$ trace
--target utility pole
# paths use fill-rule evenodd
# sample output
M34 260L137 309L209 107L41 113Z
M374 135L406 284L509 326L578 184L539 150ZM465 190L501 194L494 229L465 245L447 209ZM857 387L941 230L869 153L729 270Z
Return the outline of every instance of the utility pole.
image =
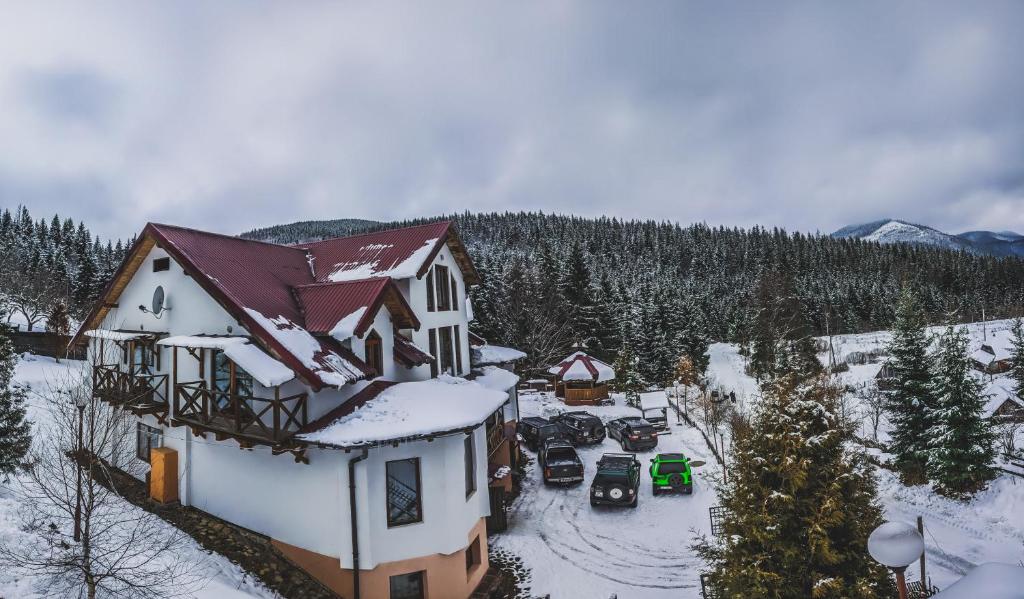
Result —
M927 588L926 584L926 563L925 552L923 551L920 557L920 578L922 591ZM924 533L923 517L918 514L916 523L919 534L923 537Z

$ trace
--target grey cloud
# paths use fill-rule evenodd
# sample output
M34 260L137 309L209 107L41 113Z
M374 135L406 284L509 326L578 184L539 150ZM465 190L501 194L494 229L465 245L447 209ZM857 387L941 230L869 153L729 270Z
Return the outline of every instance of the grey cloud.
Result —
M393 219L457 211L522 209L822 230L890 215L953 230L987 227L1024 229L1024 48L1024 5L1017 3L739 3L721 6L668 2L638 6L568 1L555 3L333 4L176 3L157 8L118 3L82 23L83 35L46 35L47 13L34 8L14 21L31 31L14 50L44 48L50 73L90 73L37 82L31 97L4 95L17 75L39 65L0 44L0 98L16 104L5 122L16 134L0 137L0 169L37 180L100 180L113 218L102 232L125 235L151 218L231 232L280 221L346 217ZM40 141L23 117L33 100L58 119L69 113L100 124L82 139ZM88 219L84 204L69 200L66 211ZM99 35L113 31L131 33L123 43Z

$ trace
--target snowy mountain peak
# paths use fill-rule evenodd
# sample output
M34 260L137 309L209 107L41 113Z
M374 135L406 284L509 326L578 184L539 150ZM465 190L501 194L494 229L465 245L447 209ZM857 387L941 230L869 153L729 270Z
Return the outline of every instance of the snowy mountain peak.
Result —
M931 246L954 250L962 250L974 253L998 256L1024 256L1024 236L1014 232L971 231L960 234L950 234L931 227L897 219L884 219L867 223L844 227L834 232L832 236L838 238L849 238L882 243L906 243Z

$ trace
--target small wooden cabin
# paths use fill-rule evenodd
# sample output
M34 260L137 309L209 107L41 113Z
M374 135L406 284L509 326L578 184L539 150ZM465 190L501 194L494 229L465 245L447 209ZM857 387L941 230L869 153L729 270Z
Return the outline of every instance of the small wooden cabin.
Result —
M575 352L547 371L552 374L556 397L562 398L567 405L593 405L609 398L608 382L615 379L615 373L611 366L583 352Z

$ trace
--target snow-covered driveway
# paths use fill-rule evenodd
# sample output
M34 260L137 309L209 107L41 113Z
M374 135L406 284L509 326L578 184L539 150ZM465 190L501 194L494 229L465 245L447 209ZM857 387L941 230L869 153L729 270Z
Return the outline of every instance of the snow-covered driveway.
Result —
M687 599L700 597L699 576L703 565L690 546L700 533L710 534L709 507L717 504L710 475L719 471L699 433L685 426L676 425L674 416L670 415L672 434L660 436L657 450L637 454L643 465L638 508L590 507L588 494L596 463L603 452L622 452L617 442L607 439L602 444L577 448L586 469L584 483L568 488L544 486L534 461L528 470L522 493L510 510L510 530L492 539L494 546L517 554L531 570L530 594L534 596L550 595L553 599L581 597L594 598L662 598ZM649 459L659 452L682 452L695 459L706 460L709 465L695 470L693 495L652 495L650 478L647 470ZM522 416L541 415L544 405L562 405L547 394L524 394L519 398ZM638 410L623 406L621 396L616 406L586 409L606 421L623 415L638 415Z

